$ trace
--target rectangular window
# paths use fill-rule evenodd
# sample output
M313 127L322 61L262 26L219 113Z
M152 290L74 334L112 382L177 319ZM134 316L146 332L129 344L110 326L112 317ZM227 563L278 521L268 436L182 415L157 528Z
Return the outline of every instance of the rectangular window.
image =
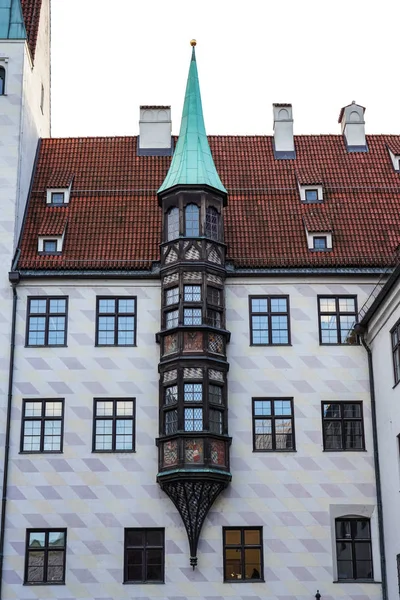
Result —
M330 296L324 297L318 296L319 325L320 345L339 344L345 344L350 345L359 343L357 338L352 331L353 327L357 320L357 301L356 296Z
M179 302L179 287L172 287L174 288L167 289L165 292L165 305L167 306L175 304Z
M203 431L203 412L202 408L185 408L184 413L184 431Z
M263 569L263 558L262 527L239 527L237 528L223 528L224 573L224 581L234 582L241 581L255 582L264 580Z
M324 450L329 450L333 451L342 450L365 450L362 404L362 402L322 402L322 416L323 434Z
M282 399L253 398L253 451L295 451L293 399L288 398Z
M218 410L210 408L209 411L209 428L210 432L220 434L222 435L223 431L223 412L220 410Z
M372 553L370 523L369 519L357 518L341 518L335 520L336 534L336 546L337 558L338 580L373 580Z
M27 327L26 346L66 346L67 304L67 297L32 297L28 299L28 312Z
M125 529L125 534L124 579L124 583L164 583L164 529L142 528Z
M34 453L47 453L62 452L64 400L23 400L22 421L21 448L21 452Z
M200 302L201 300L201 286L199 285L185 285L184 288L184 301L187 302Z
M200 308L192 309L188 308L184 308L184 325L199 325L202 323L201 310Z
M221 311L219 311L208 308L207 311L207 321L208 325L213 326L211 327L221 328L222 324L222 315Z
M400 320L394 327L391 331L392 351L393 358L394 378L395 386L400 380Z
M177 310L172 310L174 311L169 311L165 313L165 323L166 329L170 329L178 326L179 320L179 311Z
M54 205L63 205L65 201L65 196L64 192L52 192L51 195L51 204Z
M221 306L222 302L221 290L217 288L211 287L209 286L207 289L207 302L210 304L217 306Z
M97 297L97 319L96 346L136 346L136 297Z
M318 200L318 190L316 189L306 189L305 192L305 201L308 202L317 202Z
M326 250L327 248L327 240L326 236L314 236L313 239L313 249L316 250Z
M66 544L67 529L28 529L26 533L26 547L25 564L24 583L33 585L54 584L65 584Z
M290 344L289 318L289 300L288 296L250 296L250 317L251 345L286 345Z
M94 399L94 419L93 452L133 452L135 449L135 399Z
M44 240L43 243L43 252L47 254L53 254L57 253L57 240Z

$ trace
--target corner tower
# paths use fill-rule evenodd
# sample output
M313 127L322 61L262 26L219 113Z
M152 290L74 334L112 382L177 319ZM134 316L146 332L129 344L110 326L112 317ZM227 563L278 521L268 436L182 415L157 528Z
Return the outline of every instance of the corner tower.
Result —
M187 531L190 549L190 563L194 568L197 563L197 547L202 525L214 501L231 480L229 463L228 408L227 375L229 366L226 355L226 348L230 335L225 326L225 303L224 284L226 275L223 224L223 208L227 202L227 192L220 179L214 163L205 130L195 52L196 41L192 40L192 53L178 141L168 173L158 192L159 203L163 212L163 239L161 245L161 327L158 337L160 348L159 436L157 443L159 450L159 469L157 481L179 511Z

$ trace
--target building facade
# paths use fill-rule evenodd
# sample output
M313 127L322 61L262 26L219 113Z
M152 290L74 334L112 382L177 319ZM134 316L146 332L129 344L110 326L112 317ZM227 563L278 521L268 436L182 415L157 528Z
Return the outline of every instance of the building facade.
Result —
M207 136L203 118L194 41L179 136L171 136L170 106L141 106L138 137L53 139L49 137L49 41L48 2L10 0L0 50L0 67L4 55L3 101L6 127L18 105L9 153L2 162L14 166L4 189L2 284L2 392L4 468L0 559L1 583L0 599L119 600L134 598L270 598L281 600L314 598L356 600L396 598L396 530L390 530L394 512L386 511L383 487L393 477L394 462L378 471L377 455L387 423L376 419L364 330L354 330L359 311L392 261L398 242L400 136L365 136L363 107L353 103L340 112L341 135L293 136L292 105L274 104L274 136ZM19 80L13 101L10 83Z

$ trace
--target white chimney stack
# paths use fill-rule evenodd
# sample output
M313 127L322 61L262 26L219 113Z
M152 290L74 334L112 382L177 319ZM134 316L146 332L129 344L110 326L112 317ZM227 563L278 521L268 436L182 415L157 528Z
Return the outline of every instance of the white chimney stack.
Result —
M276 159L291 159L296 157L295 152L293 132L293 121L292 104L273 104L274 130L274 154Z
M138 142L138 155L172 155L172 139L171 106L156 106L142 105L140 108L139 135Z
M365 134L365 123L364 118L365 108L357 104L354 100L350 105L346 106L341 109L338 122L341 124L341 131L344 136L346 145L348 152L366 152L368 151Z

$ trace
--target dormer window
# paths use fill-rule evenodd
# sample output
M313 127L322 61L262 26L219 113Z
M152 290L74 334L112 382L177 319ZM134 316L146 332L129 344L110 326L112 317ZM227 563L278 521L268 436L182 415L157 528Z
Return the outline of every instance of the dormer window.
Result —
M393 166L393 167L396 172L400 172L400 145L395 143L391 142L390 147L388 144L388 149L389 153Z
M70 184L69 187L61 187L47 188L46 199L46 204L54 206L63 206L69 204L71 188Z
M188 204L185 209L185 237L197 237L200 235L199 226L199 207L195 204Z
M318 200L318 190L316 189L306 189L305 192L305 201L308 202L317 202Z
M65 202L65 193L63 192L52 192L51 195L51 204L54 205L63 205Z
M325 236L314 236L313 239L313 249L316 250L326 250L327 248L327 237Z
M43 243L43 252L47 254L55 254L57 251L57 240L44 240Z
M61 254L63 247L63 242L65 233L65 229L63 235L48 235L44 236L39 234L38 241L38 250L39 254L46 255L56 255Z

